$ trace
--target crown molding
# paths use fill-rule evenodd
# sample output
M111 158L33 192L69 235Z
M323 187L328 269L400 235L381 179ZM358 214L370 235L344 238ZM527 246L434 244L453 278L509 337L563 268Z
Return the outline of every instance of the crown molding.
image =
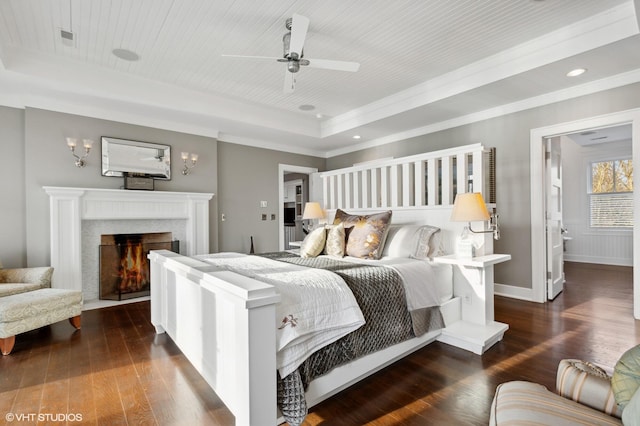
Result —
M529 41L410 88L324 121L321 125L321 138L347 131L419 107L552 63L623 39L638 34L638 23L633 4L625 3L609 10Z
M375 147L461 126L529 109L543 106L583 96L640 82L640 68L622 74L590 82L511 103L498 106L474 113L439 122L397 133L343 148L326 152L324 157L329 158L361 150Z

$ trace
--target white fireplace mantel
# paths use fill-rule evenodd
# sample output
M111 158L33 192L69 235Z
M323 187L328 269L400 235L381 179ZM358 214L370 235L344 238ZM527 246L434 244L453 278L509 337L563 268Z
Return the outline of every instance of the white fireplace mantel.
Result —
M184 241L184 254L188 255L205 254L209 252L209 201L215 195L211 193L199 193L122 190L85 188L53 187L47 186L43 188L50 197L50 228L51 264L54 268L53 287L78 290L82 290L82 220L136 220L181 219L186 220L186 241Z

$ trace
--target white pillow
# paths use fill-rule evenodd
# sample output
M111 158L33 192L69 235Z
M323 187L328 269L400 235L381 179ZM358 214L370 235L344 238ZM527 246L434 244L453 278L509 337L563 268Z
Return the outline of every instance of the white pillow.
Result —
M326 231L324 227L319 227L307 235L301 244L300 252L300 256L304 258L311 257L315 257L319 255L323 250L325 246L326 236Z
M390 225L385 245L383 252L383 256L408 258L424 259L431 258L440 253L441 233L440 228L428 225Z
M382 256L409 258L414 252L416 244L416 234L421 227L420 225L390 225Z

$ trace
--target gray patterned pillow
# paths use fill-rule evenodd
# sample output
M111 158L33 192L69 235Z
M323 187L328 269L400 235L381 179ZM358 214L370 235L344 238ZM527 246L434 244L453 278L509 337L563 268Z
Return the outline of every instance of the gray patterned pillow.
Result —
M341 223L337 225L327 225L327 235L325 249L326 254L331 256L344 257L345 253L346 238L346 234L344 224Z
M418 231L417 241L413 255L410 257L417 259L430 259L439 254L440 246L441 229L433 226L426 225L421 227Z
M390 222L391 222L392 211L388 211L369 215L355 215L349 214L338 208L335 215L334 225L342 223L347 231L346 255L360 258L377 259L381 257Z

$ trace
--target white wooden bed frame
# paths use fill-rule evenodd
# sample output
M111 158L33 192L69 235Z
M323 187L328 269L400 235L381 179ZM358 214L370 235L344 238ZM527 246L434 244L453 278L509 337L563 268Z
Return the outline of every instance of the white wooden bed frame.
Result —
M275 306L281 299L272 285L220 269L199 259L162 250L151 252L151 321L158 333L166 332L235 416L236 425L261 425L276 424L280 421L276 406L276 391ZM442 229L445 252L451 253L455 238L461 231L464 224L449 222L454 182L472 181L476 192L482 192L484 147L478 144L394 160L386 160L318 174L316 181L322 181L322 199L330 215L338 208L358 213L393 209L393 224L428 224L438 226ZM416 350L440 338L442 332L438 330L382 350L339 367L312 382L305 394L310 407ZM456 293L458 287L454 281L454 297L441 307L446 326L459 322L464 315L461 311L464 307ZM457 167L457 176L453 177L453 164L467 164L472 160L472 176L468 176L466 167ZM486 238L485 252L490 253L492 248L490 238ZM460 280L460 274L454 274L454 280ZM425 174L429 177L425 186ZM457 186L467 189L466 184Z

